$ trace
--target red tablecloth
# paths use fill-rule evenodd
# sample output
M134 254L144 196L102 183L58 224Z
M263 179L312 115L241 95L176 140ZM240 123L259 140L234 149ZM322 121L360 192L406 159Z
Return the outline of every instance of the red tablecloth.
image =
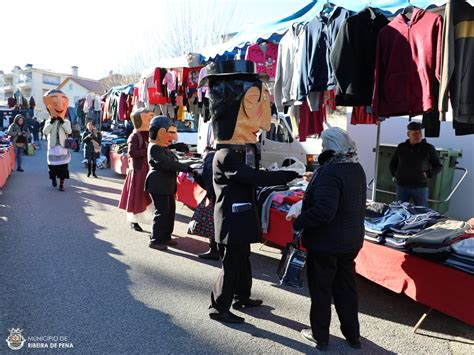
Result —
M403 293L416 301L474 326L474 276L441 264L433 262L390 248L365 241L363 246L356 260L356 269L357 273L378 284L397 293ZM268 233L263 237L268 241L283 247L292 239L291 222L285 220L285 213L271 209Z
M206 196L206 191L197 184L187 178L183 180L178 179L178 184L176 196L176 200L180 201L187 206L194 209L202 200Z
M15 166L15 155L14 150L12 146L10 146L9 151L0 156L0 188L4 186L7 180Z
M110 166L112 170L118 174L125 175L127 174L128 164L128 157L127 155L119 154L114 151L111 150L109 154L110 162Z

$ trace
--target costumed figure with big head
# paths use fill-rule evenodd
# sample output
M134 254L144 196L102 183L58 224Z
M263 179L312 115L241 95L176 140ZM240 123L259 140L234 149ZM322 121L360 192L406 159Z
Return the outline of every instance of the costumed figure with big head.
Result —
M150 170L147 176L145 184L145 189L151 196L154 206L154 214L152 231L150 239L149 247L158 250L166 250L168 245L173 246L178 244L171 237L174 228L175 212L175 194L177 190L177 172L193 172L192 168L185 164L180 163L169 147L173 141L177 141L178 137L177 133L177 129L172 120L166 116L157 116L152 119L150 126L150 144L148 152L148 161L150 166Z
M262 241L262 232L259 214L257 210L255 186L265 186L282 185L298 177L297 173L290 171L271 172L259 170L256 161L256 145L257 135L260 129L269 130L271 122L270 93L264 81L268 81L268 76L257 74L254 62L243 60L212 63L207 66L207 75L200 81L200 86L208 85L210 89L210 110L217 151L213 163L213 176L216 199L214 213L215 237L222 262L222 270L212 290L209 314L211 319L228 323L242 323L245 319L230 312L231 306L235 309L262 305L262 300L251 299L252 275L250 261L250 244Z
M129 167L124 185L122 190L119 207L127 212L127 219L133 229L137 231L144 231L138 223L149 223L151 214L151 200L149 194L144 191L145 181L149 168L147 161L147 152L150 122L154 113L144 108L140 108L132 112L131 118L134 128L127 141L128 145Z
M68 165L71 160L71 153L65 146L65 142L68 136L72 131L71 124L69 120L65 118L68 107L69 101L68 97L60 90L56 89L52 89L44 94L43 101L50 115L50 119L46 120L43 130L43 134L47 136L48 144L47 159L49 171L49 178L51 179L53 187L57 187L57 177L60 181L59 190L64 192L64 180L69 178L69 174Z

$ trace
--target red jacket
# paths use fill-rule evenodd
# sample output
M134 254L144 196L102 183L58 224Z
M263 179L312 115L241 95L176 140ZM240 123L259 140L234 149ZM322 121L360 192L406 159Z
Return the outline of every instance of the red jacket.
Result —
M392 21L379 32L377 42L375 76L373 104L374 110L377 115L381 117L407 115L413 116L430 111L438 105L434 99L434 82L440 80L441 47L442 33L442 17L418 8L414 8L410 21L402 14L397 15Z

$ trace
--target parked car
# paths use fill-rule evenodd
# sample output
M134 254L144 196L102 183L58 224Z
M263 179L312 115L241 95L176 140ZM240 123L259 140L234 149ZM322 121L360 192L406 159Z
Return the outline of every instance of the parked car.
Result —
M305 165L307 169L312 171L317 165L317 159L322 149L321 139L317 138L307 138L305 142L300 142L297 138L297 128L293 128L290 117L280 114L272 119L271 128L268 132L262 132L259 137L259 141L261 145L261 165L266 168L276 162L279 166L289 166L296 162L299 162ZM197 152L201 155L205 148L213 142L213 135L211 122L204 122L201 116L199 123L198 135Z

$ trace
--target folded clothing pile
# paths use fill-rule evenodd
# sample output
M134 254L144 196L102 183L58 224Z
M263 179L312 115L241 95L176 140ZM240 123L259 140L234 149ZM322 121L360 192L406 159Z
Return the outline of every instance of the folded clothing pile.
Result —
M451 253L444 263L450 266L474 275L474 234L465 234L462 239L452 243L451 246L452 251Z

